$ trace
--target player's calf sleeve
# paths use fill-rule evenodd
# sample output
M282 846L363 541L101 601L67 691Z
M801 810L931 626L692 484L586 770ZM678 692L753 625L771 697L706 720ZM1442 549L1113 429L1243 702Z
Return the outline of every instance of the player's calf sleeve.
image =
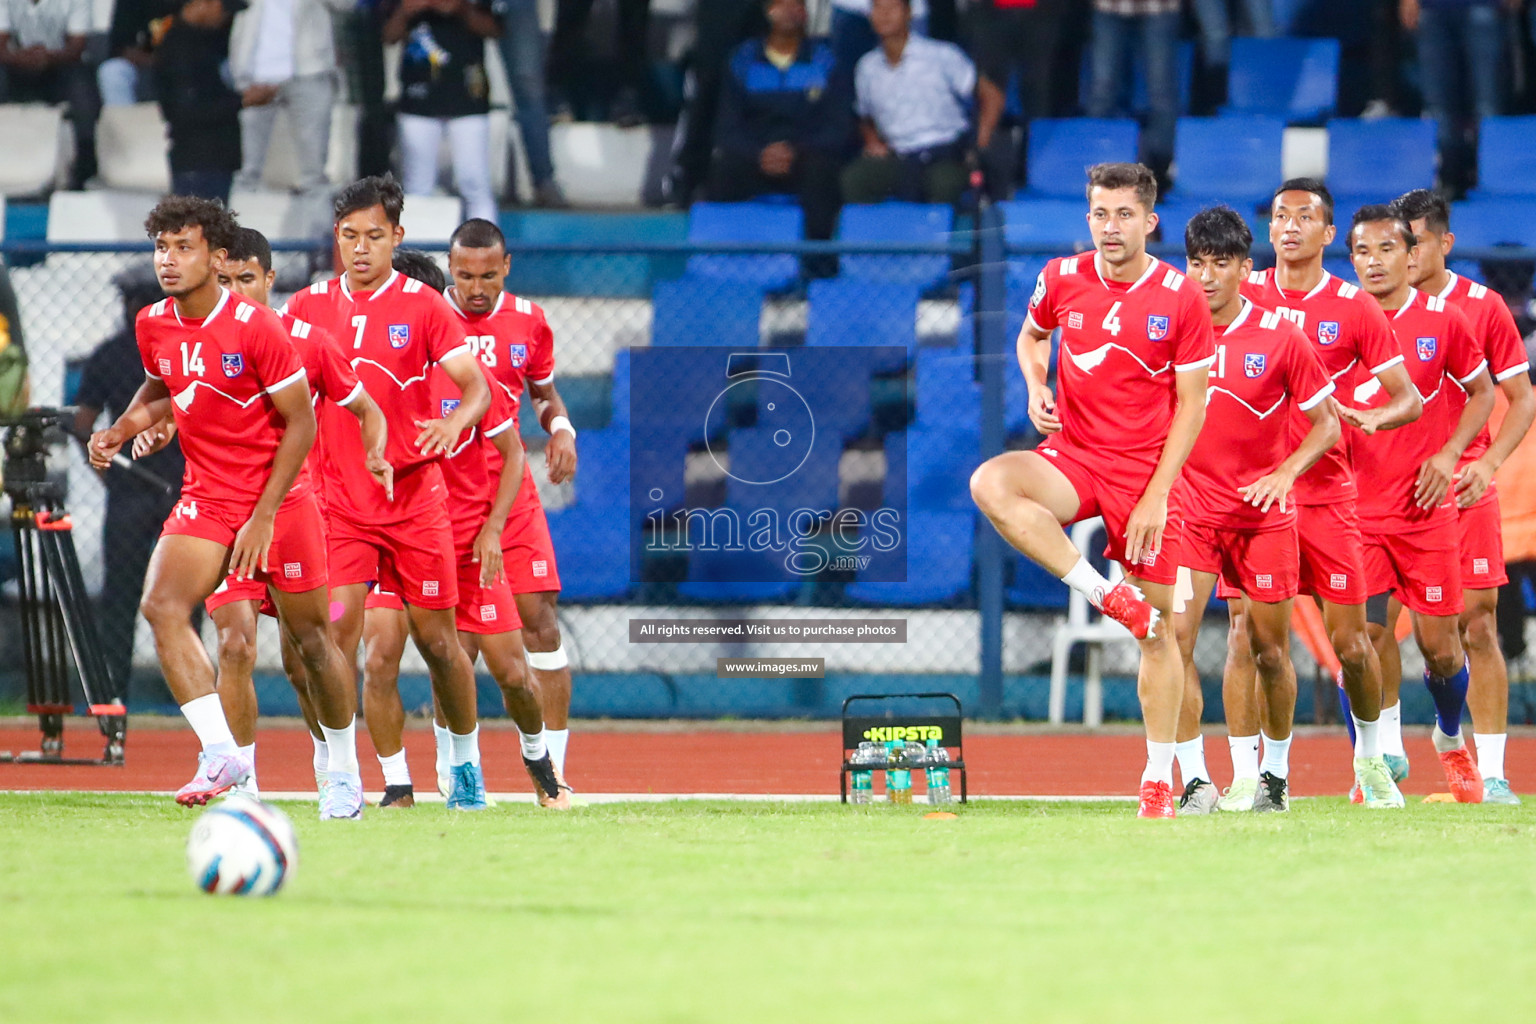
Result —
M1425 684L1435 704L1437 722L1442 732L1448 737L1454 737L1459 734L1461 718L1469 683L1469 671L1465 660L1458 671L1450 677L1436 676L1426 669L1424 676Z
M526 651L526 659L529 665L536 670L549 671L555 671L567 667L569 663L562 643L552 651L544 652Z
M1352 713L1352 706L1348 694L1343 685L1342 676L1342 670L1336 674L1336 691L1341 711L1341 717L1348 731L1350 740L1352 746L1357 745L1357 737L1356 720Z

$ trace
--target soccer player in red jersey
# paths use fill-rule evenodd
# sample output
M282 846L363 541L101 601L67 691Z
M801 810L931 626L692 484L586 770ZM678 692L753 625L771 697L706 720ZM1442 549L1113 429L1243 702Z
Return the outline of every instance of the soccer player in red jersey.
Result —
M1449 270L1446 263L1455 243L1448 203L1436 193L1420 188L1397 198L1392 207L1413 229L1417 243L1416 260L1410 272L1415 288L1462 310L1482 344L1492 378L1508 400L1508 411L1495 438L1484 426L1458 461L1456 491L1459 519L1462 579L1465 607L1460 620L1461 639L1468 656L1470 675L1467 704L1472 720L1478 767L1484 779L1486 803L1515 805L1521 802L1511 789L1504 768L1508 706L1508 675L1496 628L1498 588L1508 582L1503 555L1500 507L1493 476L1525 436L1536 416L1536 398L1528 375L1529 365L1523 341L1506 301L1488 287ZM1383 668L1390 680L1400 680L1401 668L1395 644L1384 648ZM1465 394L1458 388L1447 392L1453 409L1464 406ZM1388 623L1395 623L1400 610L1389 606ZM1394 740L1401 751L1400 727Z
M1140 164L1099 164L1089 170L1087 217L1096 253L1052 260L1040 276L1017 345L1019 362L1028 385L1030 419L1047 440L1035 451L1010 451L989 460L971 476L971 490L976 503L1009 542L1131 630L1142 646L1138 686L1147 736L1148 760L1141 782L1139 817L1173 817L1172 770L1184 672L1171 621L1181 525L1179 475L1204 421L1208 369L1214 359L1210 317L1202 290L1184 274L1146 253L1145 240L1158 221L1153 210L1157 189L1152 171ZM1110 537L1106 555L1124 564L1129 580L1112 587L1073 546L1062 525L1102 514ZM1047 382L1051 334L1061 328L1057 399Z
M336 237L346 270L342 277L321 282L292 296L286 310L338 337L364 387L384 411L389 430L387 454L394 471L393 500L365 471L357 420L335 408L322 409L332 594L343 610L335 629L341 649L355 653L360 638L367 584L389 571L400 582L409 610L412 634L426 663L452 737L450 809L479 810L486 805L480 764L473 670L457 639L454 610L458 603L457 568L440 458L486 410L490 396L458 321L440 294L393 270L390 258L404 236L399 221L405 198L398 183L388 176L364 178L343 189L335 199ZM432 404L428 380L433 363L440 365L463 395L460 404L445 417Z
M543 310L534 302L506 293L503 285L511 264L500 229L489 221L474 218L461 225L452 236L449 253L450 303L463 319L483 366L514 400L517 413L526 382L541 425L549 435L544 452L549 481L556 485L572 478L576 469L575 431L554 382L555 365L552 334ZM568 718L571 696L571 676L558 625L557 606L560 584L553 544L530 466L525 469L520 490L502 536L505 569L519 607L529 662L539 686L550 753L564 788L565 756L569 737Z
M1311 341L1337 391L1336 400L1344 403L1360 381L1374 376L1391 400L1384 408L1383 430L1413 421L1420 413L1420 405L1381 309L1355 285L1336 278L1323 268L1324 249L1335 237L1332 196L1320 181L1301 177L1283 182L1273 195L1269 234L1277 259L1276 268L1251 275L1243 290L1245 297L1292 320ZM1379 754L1381 668L1367 631L1362 547L1355 504L1357 492L1348 453L1354 431L1345 423L1343 440L1297 480L1291 497L1297 506L1300 550L1300 591L1318 598L1329 639L1342 665L1342 684L1352 706L1356 757L1369 760ZM1234 773L1233 784L1220 803L1221 810L1247 810L1253 806L1261 772L1259 756L1261 693L1257 691L1250 630L1245 615L1233 613L1231 620L1223 694ZM1288 759L1288 742L1277 741L1265 754L1266 771ZM1291 437L1297 442L1311 426L1298 414L1292 414Z
M300 645L320 723L329 740L328 793L320 808L321 819L359 817L363 797L355 752L355 686L329 631L324 531L305 460L316 431L302 360L272 311L232 295L218 284L216 270L237 228L232 216L217 201L171 196L152 209L145 228L155 242L155 272L168 298L141 311L135 326L147 380L115 424L93 435L89 447L93 464L104 468L125 442L173 412L188 466L181 496L151 559L141 607L153 630L164 676L203 746L196 777L176 794L179 804L201 804L245 780L253 765L237 747L214 687L214 669L191 623L191 614L228 573L265 582Z
M1211 368L1206 423L1184 467L1185 503L1180 561L1190 574L1192 594L1176 619L1185 680L1176 755L1184 783L1179 813L1212 813L1219 795L1206 768L1200 731L1203 698L1193 652L1206 607L1220 574L1235 582L1240 593L1231 599L1243 608L1252 629L1259 682L1266 695L1266 735L1284 744L1290 739L1297 683L1289 652L1291 607L1300 585L1295 505L1288 500L1296 479L1337 443L1342 433L1335 406L1328 400L1334 389L1310 343L1291 321L1242 297L1240 288L1252 268L1250 231L1239 213L1222 205L1198 213L1186 227L1186 272L1204 291L1215 331L1215 362ZM1254 811L1288 811L1288 765L1281 764L1262 775ZM1384 762L1377 756L1373 765L1356 765L1371 791L1393 787ZM1297 444L1287 428L1294 408L1306 418L1310 428Z
M1375 381L1361 382L1342 415L1366 435L1356 441L1355 462L1360 484L1359 509L1370 603L1371 636L1379 651L1397 639L1387 627L1386 600L1394 591L1412 615L1415 638L1426 662L1425 683L1435 703L1437 722L1433 736L1452 793L1459 802L1482 802L1483 784L1459 729L1470 677L1457 623L1463 610L1459 527L1454 488L1457 461L1486 423L1494 403L1494 390L1481 344L1464 315L1444 300L1418 291L1409 281L1417 243L1408 225L1386 205L1372 205L1357 211L1349 235L1351 257L1361 284L1387 314L1424 408L1422 418L1389 434L1380 432L1384 399ZM1449 396L1458 386L1465 390L1465 403L1458 410ZM1395 706L1397 694L1384 689L1383 702Z

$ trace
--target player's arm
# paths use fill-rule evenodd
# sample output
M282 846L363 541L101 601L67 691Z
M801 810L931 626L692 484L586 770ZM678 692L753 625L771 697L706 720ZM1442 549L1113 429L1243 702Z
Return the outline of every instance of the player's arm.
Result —
M1309 421L1310 429L1296 449L1271 472L1238 490L1248 503L1266 513L1276 501L1284 512L1288 495L1296 479L1308 470L1341 439L1342 430L1337 405L1329 397L1335 388L1330 384L1313 398L1297 404Z
M1128 518L1126 532L1126 555L1128 563L1133 566L1145 555L1160 550L1167 519L1167 500L1197 439L1205 419L1209 366L1214 356L1185 369L1175 367L1176 404L1169 431L1157 466L1144 492Z
M487 383L474 356L465 348L440 360L439 364L461 392L460 404L449 416L436 420L417 421L416 425L422 429L415 442L421 453L432 455L451 451L461 433L478 423L489 407L490 395Z
M545 456L548 478L552 484L559 484L574 476L577 463L574 428L569 418L567 409L552 379L541 383L529 381L529 387L541 426L550 436L545 448Z
M1442 502L1455 482L1455 467L1462 454L1486 423L1493 410L1494 402L1494 387L1485 362L1480 364L1473 376L1459 382L1466 392L1467 400L1455 429L1443 448L1422 465L1418 475L1415 492L1415 503L1422 509L1434 508Z
M978 150L986 150L990 146L996 127L1000 120L1006 105L1005 95L1002 89L983 74L978 74L976 88L976 142Z
M285 425L274 455L271 471L250 517L237 533L230 551L230 572L240 579L249 578L258 567L264 571L268 568L267 556L272 542L277 511L299 475L316 436L317 428L306 377L302 370L267 393Z
M387 421L380 407L359 384L349 398L339 404L359 420L365 456L365 463L369 473L385 489L388 500L393 501L393 469L385 455L388 434Z
M145 380L126 409L111 426L92 434L87 447L91 463L97 469L106 469L123 444L168 416L172 415L171 398L168 386L159 378L147 375Z
M501 456L502 466L491 509L474 543L473 560L481 565L481 586L487 586L503 577L503 556L501 548L501 537L513 504L520 490L525 470L526 456L516 430L512 429L509 422L506 428L487 437Z
M1039 326L1031 315L1026 318L1016 342L1016 355L1028 389L1028 414L1032 423L1041 434L1048 435L1059 432L1061 427L1053 392L1048 383L1051 346L1051 332Z
M1506 414L1488 449L1481 457L1464 467L1456 484L1459 506L1466 507L1478 502L1490 485L1493 477L1505 460L1520 444L1536 418L1536 394L1528 375L1528 364L1508 368L1496 383L1508 402Z
M1369 436L1379 430L1396 429L1413 422L1422 415L1423 407L1422 399L1403 365L1400 361L1375 373L1376 378L1390 398L1385 405L1369 409L1361 409L1340 405L1340 414L1344 421L1352 424Z

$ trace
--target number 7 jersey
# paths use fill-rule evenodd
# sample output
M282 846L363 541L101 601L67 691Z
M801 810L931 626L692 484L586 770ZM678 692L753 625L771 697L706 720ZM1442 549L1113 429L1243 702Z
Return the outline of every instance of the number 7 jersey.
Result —
M1202 290L1174 267L1156 258L1135 283L1107 282L1100 273L1097 254L1087 253L1051 260L1039 276L1028 316L1042 331L1061 329L1056 392L1061 444L1117 461L1136 463L1150 475L1161 456L1176 406L1176 372L1209 367L1215 356L1210 316Z

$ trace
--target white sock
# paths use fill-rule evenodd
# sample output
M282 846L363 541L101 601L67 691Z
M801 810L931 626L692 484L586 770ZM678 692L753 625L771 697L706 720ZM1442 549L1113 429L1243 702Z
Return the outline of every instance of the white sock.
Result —
M1401 701L1389 707L1383 707L1379 718L1380 730L1379 735L1381 753L1402 757L1406 756L1402 738L1401 715Z
M1437 753L1443 753L1463 748L1465 744L1465 737L1459 732L1454 736L1449 736L1441 730L1437 719L1436 723L1432 731L1432 742Z
M386 786L400 785L411 786L411 778L403 746L396 754L388 756L376 755L383 771L384 779Z
M1485 778L1505 778L1504 762L1507 734L1480 734L1473 732L1479 770Z
M1110 589L1110 582L1092 566L1086 558L1080 557L1076 563L1060 578L1066 585L1082 594L1097 608L1101 606L1104 594Z
M1173 766L1176 744L1156 742L1149 739L1146 743L1148 754L1147 764L1142 777L1141 782L1161 782L1172 786Z
M1263 756L1259 770L1283 779L1288 778L1289 766L1289 753L1292 737L1281 740L1276 740L1264 735Z
M259 788L256 781L255 758L255 754L256 746L254 742L250 744L238 746L239 752L249 759L252 766L249 778L249 785L252 790L256 790Z
M1354 757L1365 758L1378 756L1381 752L1380 731L1380 720L1369 722L1365 722L1352 714L1356 736Z
M342 729L334 729L321 725L322 731L326 737L329 755L326 769L328 773L341 772L352 774L360 774L360 768L356 754L355 731L355 719Z
M480 753L478 743L479 728L478 724L470 733L462 735L450 732L450 752L449 757L450 767L456 767L466 763L480 765Z
M1229 746L1233 768L1233 781L1244 779L1258 780L1259 772L1259 751L1260 737L1256 734L1251 736L1228 736Z
M1192 740L1175 743L1174 753L1178 763L1181 780L1186 787L1195 779L1211 781L1205 758L1203 746L1203 736L1198 736Z
M203 751L212 754L233 754L238 748L227 723L218 695L211 693L182 705L180 709L198 737Z
M433 726L436 750L436 774L441 775L447 775L450 763L450 732L448 728L434 721Z
M329 761L329 749L328 742L323 739L316 738L311 734L314 749L313 758L313 768L318 775L326 772Z
M548 751L557 772L563 775L570 732L568 728L556 730L547 728L544 732Z
M545 756L548 751L548 746L546 738L546 731L541 729L537 734L526 734L519 732L522 750L522 756L529 761L536 761Z

